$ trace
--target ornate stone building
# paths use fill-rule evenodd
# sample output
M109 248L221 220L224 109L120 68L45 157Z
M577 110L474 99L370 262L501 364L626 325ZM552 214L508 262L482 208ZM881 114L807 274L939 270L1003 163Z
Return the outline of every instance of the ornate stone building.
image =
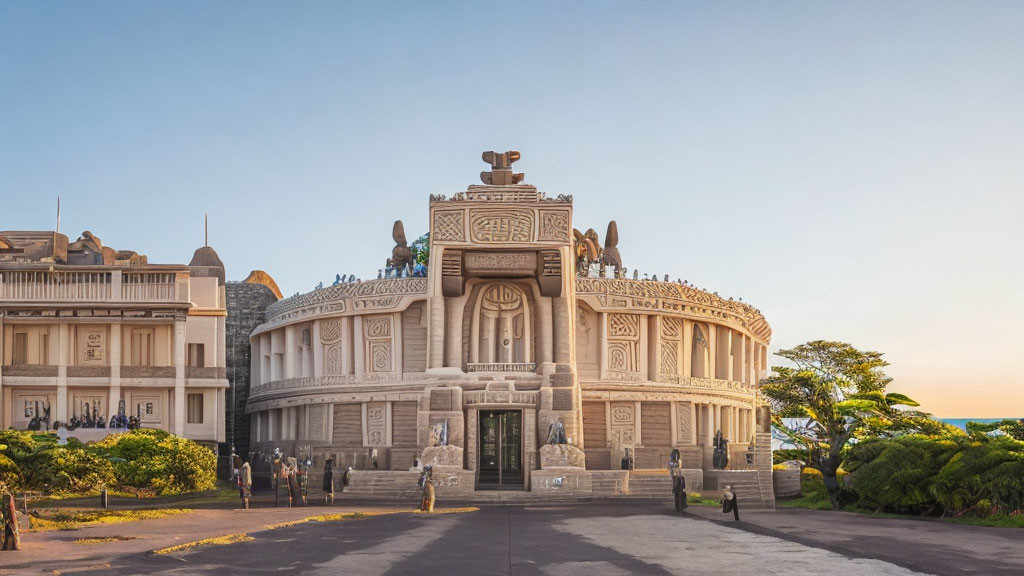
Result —
M670 451L680 449L690 488L716 489L721 480L743 486L746 498L773 505L768 414L757 384L766 371L770 328L756 308L679 283L628 279L621 268L614 222L602 251L595 233L574 231L572 196L547 197L510 170L519 153L484 153L493 170L481 174L485 185L474 185L452 197L430 196L429 275L343 283L276 302L267 309L266 322L252 332L252 382L247 409L252 415L251 443L257 457L279 449L314 459L313 476L330 456L339 466L355 468L351 492L377 496L406 495L415 490L414 461L434 465L439 497L496 498L492 490L518 491L513 496L632 494L665 489ZM722 470L713 469L714 437L719 430L728 441L729 464ZM549 431L560 420L567 444L546 447ZM401 258L404 235L397 234L394 260Z
M211 247L198 248L189 266L149 264L146 257L130 251L115 251L87 231L73 244L62 234L50 232L0 231L0 427L48 429L58 422L78 427L72 434L85 442L103 437L123 400L126 416L138 417L143 427L164 429L208 444L225 441L225 316L224 267Z

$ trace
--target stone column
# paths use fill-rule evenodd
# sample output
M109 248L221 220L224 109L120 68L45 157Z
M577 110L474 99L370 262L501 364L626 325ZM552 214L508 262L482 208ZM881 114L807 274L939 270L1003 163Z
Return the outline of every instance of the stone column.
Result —
M175 370L173 434L184 437L185 431L186 414L185 389L185 321L183 317L180 319L176 319L174 323L173 348L173 359Z
M353 373L353 361L352 354L353 342L352 317L346 316L341 318L341 335L342 333L341 346L342 373L347 376Z
M691 442L692 445L698 445L698 438L700 435L700 431L698 427L697 414L697 406L695 402L690 402Z
M55 416L51 417L51 422L57 420L68 423L67 371L67 364L71 356L70 325L66 323L61 323L58 336L58 370L56 396L56 405Z
M463 321L462 313L463 307L458 305L461 299L451 298L451 302L446 303L446 312L448 316L448 320L446 334L444 366L462 369L463 327L462 323Z
M317 320L313 322L311 333L311 346L313 353L313 366L312 375L316 381L323 376L323 346L321 343L321 321Z
M555 297L552 304L554 309L554 361L559 364L567 364L571 362L571 327L569 324L571 320L569 299L565 297Z
M599 376L601 380L607 379L608 363L608 312L601 312L599 315Z
M678 424L677 412L678 408L678 403L673 401L669 402L670 410L670 441L672 448L677 447L679 443Z
M392 338L392 344L394 349L392 355L393 367L398 381L403 380L404 366L403 335L402 312L393 313L393 322L394 330ZM390 416L391 405L392 404L388 403L388 413ZM387 428L389 436L390 434L390 424ZM391 445L390 440L386 444Z
M120 370L122 362L122 345L121 341L122 333L122 325L118 322L110 323L109 352L110 374L108 406L105 415L109 423L110 417L117 413L121 392Z
M426 302L428 321L427 350L427 369L444 367L445 317L446 305L442 290L442 268L441 264L444 250L444 246L434 246L431 251L429 261L429 268L431 272L428 277L428 297Z
M706 335L708 344L708 365L706 369L707 378L715 379L720 378L718 368L718 351L719 343L717 326L713 324L709 324L708 334Z
M692 376L692 360L693 338L693 322L689 320L683 320L682 339L681 370L680 372L683 377Z
M284 331L285 342L284 345L284 358L283 379L290 379L298 376L296 369L296 332L297 328L294 326L285 326Z
M650 320L644 324L648 324L647 337L648 362L647 365L647 380L654 382L658 380L661 362L661 351L660 347L662 318L658 314L646 317Z
M537 362L541 364L545 363L549 363L553 361L553 335L552 298L541 296L538 300L538 316L539 320L537 328L538 341Z
M361 316L355 316L353 319L353 349L354 371L355 379L362 379L365 372L364 362L365 358L365 347L363 335L363 321Z

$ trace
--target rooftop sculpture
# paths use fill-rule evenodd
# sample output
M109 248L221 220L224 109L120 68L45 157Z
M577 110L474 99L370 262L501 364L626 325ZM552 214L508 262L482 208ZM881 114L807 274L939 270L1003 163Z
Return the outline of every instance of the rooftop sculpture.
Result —
M487 151L482 154L483 161L489 163L492 168L492 172L485 171L480 174L481 180L484 184L499 186L520 184L524 177L524 173L516 173L512 172L512 164L520 159L520 153L517 151L508 151L500 154L493 151Z

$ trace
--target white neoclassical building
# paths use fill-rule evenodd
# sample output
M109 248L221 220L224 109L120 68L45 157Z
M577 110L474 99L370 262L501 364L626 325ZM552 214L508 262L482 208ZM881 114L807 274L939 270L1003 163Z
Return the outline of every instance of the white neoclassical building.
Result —
M142 427L159 428L209 444L224 441L225 431L225 298L223 265L211 247L197 249L190 266L149 264L146 257L130 251L116 251L103 245L99 238L87 232L75 242L56 232L4 231L0 233L0 426L18 429L53 427L57 422L77 425L74 435L83 440L100 439L123 401L126 415L139 417Z

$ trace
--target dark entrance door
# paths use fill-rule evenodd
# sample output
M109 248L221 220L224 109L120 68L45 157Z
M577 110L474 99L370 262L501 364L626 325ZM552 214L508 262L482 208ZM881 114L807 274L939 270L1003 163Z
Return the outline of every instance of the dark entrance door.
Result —
M479 468L478 487L483 489L488 488L522 488L524 484L524 473L522 463L522 411L481 411L479 419Z

